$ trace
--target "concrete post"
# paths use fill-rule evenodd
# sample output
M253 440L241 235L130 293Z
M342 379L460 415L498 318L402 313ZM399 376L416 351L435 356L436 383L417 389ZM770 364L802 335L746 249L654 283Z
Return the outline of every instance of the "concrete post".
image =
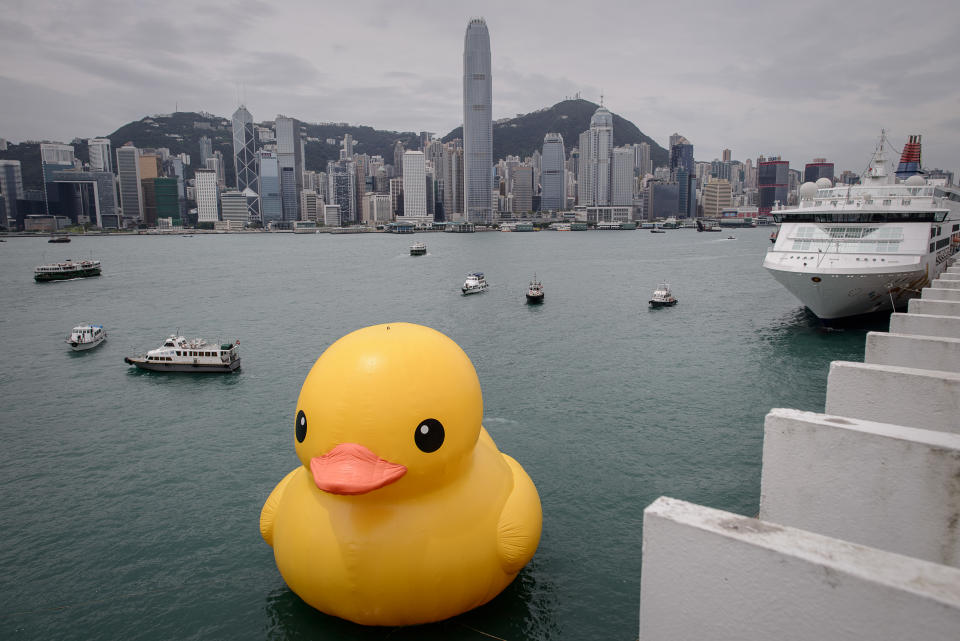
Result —
M875 332L868 332L866 340L865 359L866 363L938 370L950 372L960 372L960 339Z
M912 313L938 315L960 316L960 302L935 301L914 298L908 301L908 312Z

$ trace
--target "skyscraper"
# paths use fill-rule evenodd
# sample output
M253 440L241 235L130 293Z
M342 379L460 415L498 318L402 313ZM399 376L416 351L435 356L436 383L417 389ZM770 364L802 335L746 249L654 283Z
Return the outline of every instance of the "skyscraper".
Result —
M474 18L469 23L465 33L463 63L464 152L464 183L466 220L480 224L492 222L493 214L491 186L492 156L492 90L490 40L487 26L483 18Z
M110 140L105 138L87 139L90 167L91 171L100 171L113 172L113 166Z
M605 206L611 204L611 159L613 144L613 121L611 112L601 105L591 118L590 129L580 135L580 177L583 187L579 192L579 204L589 206Z
M428 224L432 222L427 215L425 157L423 151L406 151L403 156L403 220L417 224Z
M565 190L566 186L565 165L565 151L563 138L560 133L547 133L544 138L541 162L541 203L540 207L542 211L559 211L565 209L566 205Z
M273 152L261 150L258 154L260 193L260 210L262 223L265 227L269 222L280 221L284 219L281 193L280 172L277 155Z
M825 158L814 158L812 162L805 165L804 174L804 182L815 182L820 178L825 177L833 181L834 177L834 164L827 162Z
M124 218L139 221L143 219L143 200L140 170L140 150L130 143L116 150L117 162L117 169L119 180L120 201L122 212Z
M209 222L215 222L219 219L218 206L218 196L216 171L207 169L197 169L195 174L196 201L197 205L198 223Z
M200 167L205 167L207 159L211 158L213 156L212 143L211 139L207 136L203 136L199 139L200 157Z
M283 219L289 221L300 219L299 210L303 168L300 161L300 131L299 122L294 119L278 115L275 122L277 145L277 154L280 170L283 213Z
M615 206L633 206L635 153L632 147L625 146L614 148L612 156L611 185L611 204Z
M778 203L787 206L787 201L789 178L789 163L777 157L764 160L760 160L757 164L757 185L759 197L758 215L768 215Z
M259 194L257 161L253 120L252 115L242 104L233 115L233 141L235 173L237 190L243 192L248 187Z
M350 161L330 161L327 168L328 190L328 199L330 204L339 206L339 212L338 217L339 223L344 225L356 223L358 218L358 213L355 209L356 197L356 176L354 163Z
M695 175L695 170L693 150L693 145L684 137L675 133L670 138L670 168L672 178L676 179L677 173L681 168L686 170L688 175Z
M0 224L13 229L17 228L18 215L17 200L23 198L24 192L22 181L21 162L17 160L0 160L0 199L3 203L2 212L0 212Z

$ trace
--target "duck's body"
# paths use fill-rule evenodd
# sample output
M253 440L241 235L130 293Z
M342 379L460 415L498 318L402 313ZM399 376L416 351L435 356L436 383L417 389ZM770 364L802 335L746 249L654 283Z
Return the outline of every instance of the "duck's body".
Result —
M415 325L394 324L361 330L341 340L372 330L374 342L386 338L387 346L355 342L347 358L333 346L318 361L304 385L298 406L306 435L296 448L304 464L291 472L276 486L262 509L260 527L264 539L273 546L277 566L289 587L309 604L324 612L367 625L409 625L441 620L486 603L506 587L534 554L541 531L541 510L537 492L528 475L514 459L500 452L478 419L482 412L478 381L474 390L462 363L455 362L453 368L430 368L463 351L441 334ZM318 405L304 395L318 383L323 390L328 376L338 375L351 390L354 376L391 374L395 356L408 354L406 348L393 351L401 339L428 339L429 348L426 368L464 395L460 401L429 386L403 390L403 401L382 405L353 398L353 407L334 394ZM421 442L419 432L435 420L441 444ZM454 347L433 345L438 336ZM315 423L324 426L319 434L312 431ZM476 374L463 353L473 379ZM356 437L347 442L346 431ZM309 416L311 433L305 428Z

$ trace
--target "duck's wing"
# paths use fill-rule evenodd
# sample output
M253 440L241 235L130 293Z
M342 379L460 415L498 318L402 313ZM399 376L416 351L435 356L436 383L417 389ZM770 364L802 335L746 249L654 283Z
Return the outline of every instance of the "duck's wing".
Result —
M265 502L260 515L260 531L264 540L272 547L273 531L275 512L281 500L284 490L293 476L302 468L298 467L293 470L284 477L276 486L270 494Z
M507 574L516 574L526 565L533 556L538 546L542 528L542 509L537 491L532 481L520 464L507 454L501 454L512 472L513 480L513 489L505 503L498 522L497 548L501 564Z

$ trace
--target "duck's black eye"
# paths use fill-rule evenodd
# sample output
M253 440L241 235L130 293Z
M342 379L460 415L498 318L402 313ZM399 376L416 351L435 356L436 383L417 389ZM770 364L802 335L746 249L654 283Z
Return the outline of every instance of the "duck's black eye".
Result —
M296 437L298 441L302 443L305 440L307 432L307 422L305 414L301 409L296 416Z
M442 446L445 436L444 428L438 420L430 418L422 421L417 427L415 431L415 443L420 450L426 453L434 452Z

